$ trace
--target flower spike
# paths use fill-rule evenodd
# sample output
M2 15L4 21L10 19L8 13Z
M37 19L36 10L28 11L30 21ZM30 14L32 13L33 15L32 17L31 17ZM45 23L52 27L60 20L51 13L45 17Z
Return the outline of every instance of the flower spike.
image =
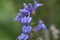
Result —
M33 14L37 11L38 7L42 6L43 4L38 3L36 2L38 1L34 0L34 4L33 7L31 3L28 4L28 5L25 3L23 3L24 8L19 10L19 12L17 16L15 17L15 21L16 20L22 23L23 24L22 31L21 35L18 36L17 40L27 40L31 38L31 36L29 35L32 30L35 32L37 32L41 30L41 29L46 30L47 29L45 25L42 20L41 21L40 19L38 24L35 28L31 29L33 28L29 25L32 20L32 17L30 17L31 12Z

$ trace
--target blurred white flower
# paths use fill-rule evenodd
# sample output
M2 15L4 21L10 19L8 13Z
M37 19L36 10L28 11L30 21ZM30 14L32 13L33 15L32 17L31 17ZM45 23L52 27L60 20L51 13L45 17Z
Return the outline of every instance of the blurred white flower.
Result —
M54 39L58 39L59 35L58 37L59 31L55 26L55 25L52 24L50 27L50 29L53 35Z

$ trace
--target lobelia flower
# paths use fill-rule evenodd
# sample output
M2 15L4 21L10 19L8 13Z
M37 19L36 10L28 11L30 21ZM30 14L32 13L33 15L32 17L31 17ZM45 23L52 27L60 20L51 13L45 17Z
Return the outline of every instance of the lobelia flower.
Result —
M31 22L32 18L28 16L27 18L26 16L21 19L21 23L25 23L29 24Z
M30 12L26 9L25 8L23 9L18 10L24 14L24 16L30 16Z
M23 33L22 34L18 36L18 40L23 40L21 39L27 40L29 37L28 33L29 35L30 31L31 33L32 27L28 25L29 26L24 26L22 27L22 31Z
M31 14L32 10L32 4L30 2L27 6L26 3L23 4L23 5L25 9L29 11Z
M22 34L18 36L17 40L23 40L21 39L26 40L29 38L29 37L30 36L24 33L22 33Z
M30 15L29 11L28 11L24 9L20 9L20 11L18 15L16 16L15 20L17 20L22 23L27 23L25 22L30 23L32 19L30 16ZM24 18L22 15L24 12Z
M37 11L37 10L39 6L43 6L44 5L36 2L38 1L34 0L34 5L33 9Z
M38 1L34 0L33 12L32 11L33 15L37 10L39 6L43 6L44 5L36 2Z
M31 22L32 18L28 16L27 18L26 16L22 18L21 16L21 19L19 14L15 19L16 20L17 20L22 23L24 24L22 25L27 25Z
M40 21L39 19L39 24L43 25L42 26L42 29L45 30L47 30L46 26L41 19Z
M28 25L29 26L23 26L22 28L22 32L25 33L30 33L30 32L32 29L32 27Z
M16 16L14 20L21 21L22 17L22 12L19 12L17 16Z
M23 15L30 16L30 14L32 11L32 4L30 2L27 6L26 3L23 4L24 8L23 10L19 10L25 14ZM29 15L26 15L27 14Z
M35 32L37 32L42 29L45 30L47 29L45 25L45 23L44 25L42 20L39 20L39 24L32 30Z

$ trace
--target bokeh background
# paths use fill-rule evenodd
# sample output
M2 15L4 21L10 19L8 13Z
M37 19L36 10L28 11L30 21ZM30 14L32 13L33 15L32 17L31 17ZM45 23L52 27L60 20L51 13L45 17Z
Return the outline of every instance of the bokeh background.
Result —
M33 0L0 0L0 40L16 40L17 37L18 37L18 35L20 35L22 31L21 32L22 24L17 21L14 21L15 16L18 14L19 11L19 9L23 8L23 3L27 3L28 4L28 3L32 3L33 4ZM38 8L37 12L34 15L31 15L33 19L31 23L31 25L32 27L36 27L37 24L38 24L38 21L39 19L42 19L46 25L47 27L49 32L49 34L47 34L47 35L51 35L49 36L49 40L60 40L60 0L37 0L38 1L38 3L43 3L44 5L41 7ZM39 40L37 38L40 37L40 40L42 40L43 37L44 40L45 40L44 38L43 35L44 34L42 30L35 34L34 33L31 33L31 36L32 36L31 40ZM57 30L59 30L59 32L58 32L59 34L58 34L58 39L54 39L53 35L50 29L50 28L52 24L55 25L56 28L57 28ZM45 35L46 36L46 35ZM42 37L42 38L41 37Z

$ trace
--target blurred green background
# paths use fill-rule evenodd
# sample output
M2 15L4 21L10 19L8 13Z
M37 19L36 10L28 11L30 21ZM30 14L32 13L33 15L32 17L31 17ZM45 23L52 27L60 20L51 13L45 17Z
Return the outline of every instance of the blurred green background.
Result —
M28 4L28 3L32 3L33 4L33 0L0 0L0 40L16 40L17 37L18 37L18 35L20 35L21 33L22 24L16 21L14 21L14 19L18 12L19 12L19 9L23 8L23 3L27 3ZM38 21L39 19L42 19L46 25L49 31L49 28L51 24L55 24L58 29L60 30L60 0L37 0L39 3L43 3L45 5L41 7L39 7L39 9L37 10L36 14L33 15L31 15L33 19L31 23L33 22L34 23L34 25L31 25L32 27L35 27L38 24ZM39 33L36 34L36 36L35 35L33 35L33 38L31 40L35 40L37 37L37 34L40 36L44 35L42 34L42 31L39 32ZM51 38L51 40L54 40ZM59 38L58 40L60 40ZM52 35L50 37L52 36ZM60 35L60 34L59 34ZM60 36L59 36L60 37Z

